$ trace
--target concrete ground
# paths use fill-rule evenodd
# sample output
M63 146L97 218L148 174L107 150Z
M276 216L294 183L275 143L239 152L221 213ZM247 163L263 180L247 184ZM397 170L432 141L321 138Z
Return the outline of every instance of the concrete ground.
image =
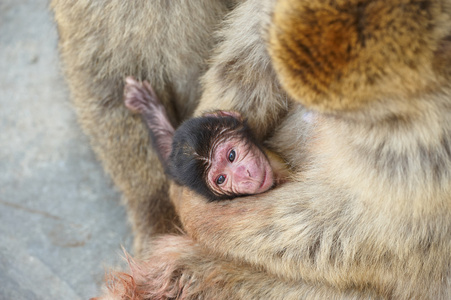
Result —
M87 138L78 127L75 114L70 102L67 88L61 74L57 49L57 32L46 0L0 0L0 299L28 300L37 299L87 299L99 295L105 269L121 264L121 244L130 251L132 238L124 207L120 205L120 196L92 152Z

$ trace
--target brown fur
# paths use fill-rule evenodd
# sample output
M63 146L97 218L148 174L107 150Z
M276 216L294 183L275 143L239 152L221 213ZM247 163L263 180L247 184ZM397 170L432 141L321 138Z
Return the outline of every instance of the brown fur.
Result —
M286 90L305 105L327 111L349 111L377 101L384 107L389 107L397 113L403 113L400 103L392 98L409 99L440 87L446 78L438 76L433 64L435 54L442 40L448 36L451 29L444 1L369 1L351 0L318 2L314 1L280 0L274 12L274 21L270 31L271 54L276 69ZM296 34L296 39L291 38ZM407 104L412 107L412 103Z
M171 185L170 197L187 235L162 237L146 244L148 252L142 252L142 261L129 274L133 277L124 284L118 279L115 291L105 293L105 299L118 299L139 291L137 299L155 298L208 299L450 299L451 295L451 9L450 0L369 0L331 1L284 0L264 2L249 0L235 7L218 34L221 41L211 59L210 68L203 78L204 92L195 114L212 109L238 110L248 117L261 138L270 136L268 144L280 152L297 171L294 180L266 193L219 203L210 203L186 189ZM284 90L303 106L290 103ZM154 72L159 72L164 66L156 64Z

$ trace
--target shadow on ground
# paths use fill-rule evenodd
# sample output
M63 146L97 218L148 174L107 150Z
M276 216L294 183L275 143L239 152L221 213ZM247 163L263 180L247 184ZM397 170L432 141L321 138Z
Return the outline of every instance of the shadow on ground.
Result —
M130 251L131 235L126 219L125 209L120 204L120 196L90 149L88 141L79 128L60 69L57 50L57 32L46 0L1 0L0 5L0 222L0 299L59 299L86 299L99 295L105 269L121 263L121 244Z

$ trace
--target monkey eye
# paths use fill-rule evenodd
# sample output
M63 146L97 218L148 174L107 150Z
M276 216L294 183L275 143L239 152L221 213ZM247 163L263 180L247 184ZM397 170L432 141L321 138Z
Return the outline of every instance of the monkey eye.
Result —
M225 179L225 176L224 175L220 175L216 180L216 182L219 186L220 185L223 183L224 183Z
M235 159L236 154L235 150L231 150L231 152L229 154L228 158L230 162L233 162Z

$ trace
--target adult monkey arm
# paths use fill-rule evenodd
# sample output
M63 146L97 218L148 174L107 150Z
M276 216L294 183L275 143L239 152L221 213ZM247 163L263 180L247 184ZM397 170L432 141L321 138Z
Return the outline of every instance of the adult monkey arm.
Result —
M185 236L163 236L153 242L153 251L147 256L145 261L137 261L129 260L132 276L118 273L108 277L108 282L113 283L112 287L101 299L105 300L118 299L192 299L248 299L252 300L269 299L282 299L287 300L310 299L361 299L362 291L350 290L341 291L326 285L316 285L303 281L286 281L276 276L272 276L265 272L243 263L238 264L230 259L221 258L211 253L191 239ZM366 290L366 297L373 299L381 299L378 295Z
M269 136L285 116L290 108L291 101L279 84L267 53L263 32L272 6L272 1L249 0L239 4L228 17L217 34L221 42L215 50L208 70L202 79L203 87L203 93L199 105L196 109L195 115L200 116L204 111L221 110L233 110L244 112L250 126L260 141Z
M296 146L291 151L304 151L306 160L297 162L307 164L299 174L298 182L286 184L268 193L221 204L209 204L193 195L188 195L176 204L184 226L188 233L213 252L258 266L283 278L298 280L324 281L340 289L352 288L362 290L367 286L385 297L406 298L448 298L451 292L449 276L451 246L447 237L451 234L451 183L449 170L451 166L450 111L450 5L445 1L433 2L397 1L393 2L369 1L358 4L340 0L335 7L323 3L296 1L279 1L275 11L271 38L270 51L282 83L289 93L303 104L320 112L313 114L314 124L309 143ZM287 140L297 131L286 124L281 131Z

